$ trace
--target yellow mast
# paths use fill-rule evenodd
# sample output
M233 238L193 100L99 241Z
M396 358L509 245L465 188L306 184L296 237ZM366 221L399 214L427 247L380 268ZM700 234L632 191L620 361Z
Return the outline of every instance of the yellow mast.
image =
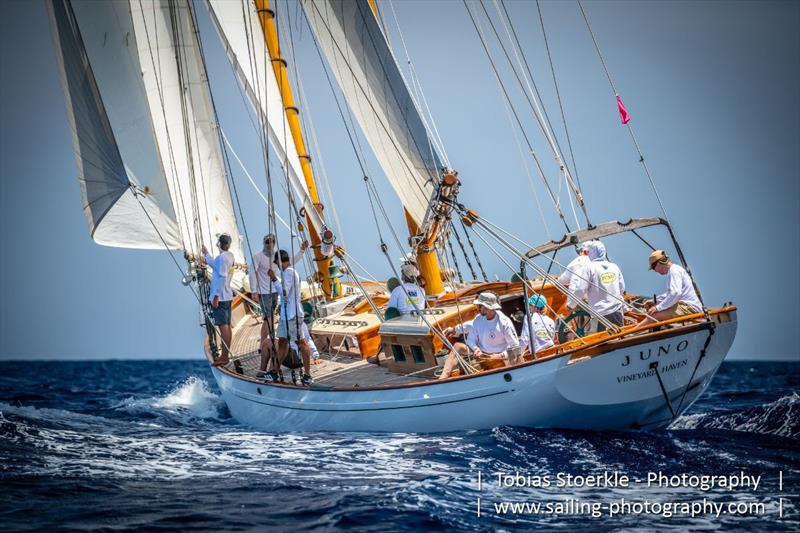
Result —
M310 198L321 218L323 217L323 206L320 202L310 161L310 157L306 148L299 119L299 109L295 104L287 70L287 63L281 54L277 30L274 19L275 13L270 8L269 0L255 0L255 4L273 68L279 87L289 128L297 151ZM338 276L331 277L331 258L324 257L321 250L321 241L319 233L323 228L314 228L307 214L307 224L312 230L310 234L317 267L317 275L327 301L333 300L341 296L341 287Z
M427 295L432 296L441 295L444 291L444 287L441 270L434 246L439 229L438 226L428 233L415 248L417 264L421 276L425 282L425 291ZM409 233L412 238L418 235L419 229L416 223L413 219L408 211L404 209L405 216ZM369 4L374 15L380 24L381 20L379 12L377 7L376 0L369 0Z

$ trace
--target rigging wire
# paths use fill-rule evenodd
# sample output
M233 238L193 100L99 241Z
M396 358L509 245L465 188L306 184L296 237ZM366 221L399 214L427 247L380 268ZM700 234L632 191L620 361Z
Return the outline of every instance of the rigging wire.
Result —
M546 32L539 0L536 0L537 10L549 63L557 99L562 120L562 124L567 142L573 169L578 187L582 191L582 187L571 140L565 114L563 103L550 48ZM505 5L503 2L503 8L505 11ZM497 0L495 0L495 5L497 5Z
M539 174L548 192L552 202L561 220L568 232L571 231L565 216L553 192L552 188L545 175L538 157L528 137L520 118L500 77L499 72L490 52L482 31L466 0L462 0L463 4L478 35L480 41L504 96L511 108L516 121L522 133L529 151L534 160Z
M559 145L552 132L552 126L549 122L549 118L542 111L539 101L541 97L537 99L526 80L523 82L490 15L483 1L481 0L479 4L500 47L528 104L544 136L563 175L564 180L579 201L588 221L588 216L580 193L573 182L569 169L565 163ZM572 195L568 195L577 227L581 227L572 202ZM529 87L526 92L526 83ZM515 43L511 42L512 48Z
M641 163L665 219L668 220L667 213L648 166L646 162L630 122L625 124L632 140L639 157L639 162ZM619 93L613 81L603 56L600 50L598 42L589 22L588 18L581 0L576 0L590 35L596 51L601 63L607 79L616 98L619 98Z

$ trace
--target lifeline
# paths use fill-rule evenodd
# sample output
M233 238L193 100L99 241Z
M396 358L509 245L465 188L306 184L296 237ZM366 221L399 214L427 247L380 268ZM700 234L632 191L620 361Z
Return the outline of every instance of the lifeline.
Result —
M683 487L694 488L704 491L709 491L717 488L731 490L746 488L756 492L761 480L761 475L749 475L742 471L734 474L722 475L698 475L685 473L673 475L666 474L660 472L648 472L646 481L648 487L654 486L664 488L670 488Z

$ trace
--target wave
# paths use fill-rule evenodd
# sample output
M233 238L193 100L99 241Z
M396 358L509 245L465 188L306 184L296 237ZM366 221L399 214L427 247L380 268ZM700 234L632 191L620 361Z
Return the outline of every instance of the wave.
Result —
M166 395L147 398L128 398L113 407L136 416L147 415L160 418L166 415L175 422L186 424L192 424L199 420L222 420L227 412L225 405L221 397L213 392L205 380L196 376L190 376L171 390Z
M700 413L681 416L671 425L669 429L680 430L707 429L720 429L778 436L792 438L800 438L800 395L793 393L770 403L749 408L739 411L724 413Z

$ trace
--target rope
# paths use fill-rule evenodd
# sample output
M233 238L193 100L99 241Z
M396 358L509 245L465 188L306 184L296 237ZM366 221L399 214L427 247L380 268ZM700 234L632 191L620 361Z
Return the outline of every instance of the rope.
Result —
M464 232L464 233L477 264L479 268L484 281L488 283L488 277L483 267L479 257L472 242L470 238L469 233L464 223L463 219L460 219L461 226ZM471 270L471 264L470 267Z
M663 203L650 171L646 163L633 129L629 121L626 126L639 157L639 162L641 163L665 219L669 219ZM588 17L585 11L581 0L577 0L578 5L601 63L607 79L616 98L619 94L610 74L604 58L600 50L597 40L589 22Z
M537 99L533 92L528 84L528 92L525 91L525 86L500 36L498 31L482 0L480 5L493 33L499 44L500 48L509 64L514 75L536 120L550 147L554 157L564 175L565 181L575 195L584 211L584 215L586 215L585 208L580 194L573 183L568 168L564 162L561 153L560 147L552 132L553 128L549 123L549 119L543 111L539 101L541 97ZM580 227L580 225L573 205L573 213L575 217L576 226ZM570 201L572 206L572 200L570 195Z
M552 202L568 233L570 232L569 226L550 185L545 175L535 151L534 150L519 116L501 79L482 32L466 1L462 0L464 6L476 31L502 92L510 107L522 134L530 153L533 158L540 176L550 196Z
M473 267L465 248L462 242L459 234L456 229L455 225L453 225L451 220L451 226L453 233L456 237L456 240L461 250L462 254L465 259L471 274L473 280L477 280L478 278ZM463 221L462 226L463 228Z
M570 136L565 115L563 104L550 49L539 0L536 0L538 14L543 36L555 90L562 120L562 124L564 129L570 155L572 162L573 169L579 190L582 190L582 184L581 184ZM503 5L505 11L505 5L503 0Z

